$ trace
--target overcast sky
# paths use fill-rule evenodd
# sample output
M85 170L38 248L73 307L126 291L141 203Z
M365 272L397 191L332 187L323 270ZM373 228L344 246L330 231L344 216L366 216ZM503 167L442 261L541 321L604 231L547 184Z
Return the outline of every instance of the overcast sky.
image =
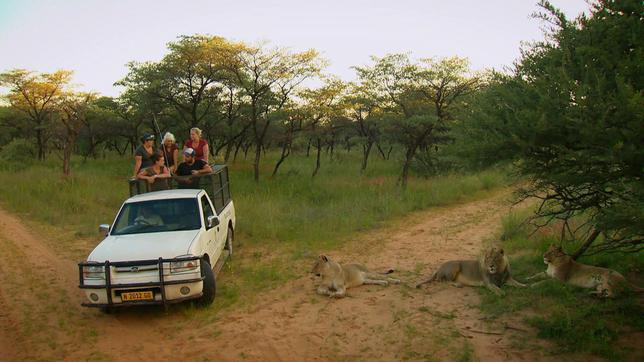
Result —
M327 71L347 80L355 78L350 66L369 64L369 55L379 56L396 52L411 52L413 57L448 56L458 55L469 58L474 69L493 67L499 69L510 65L518 56L521 42L541 39L540 22L529 17L537 9L535 0L397 0L335 0L317 1L295 0L239 0L235 1L209 0L0 0L0 72L15 68L22 68L42 72L66 69L75 71L74 81L84 90L94 90L106 95L116 96L121 90L112 84L126 75L125 64L130 61L159 60L166 51L165 44L178 36L198 33L224 36L232 40L252 43L267 40L273 45L287 47L295 51L315 48L332 63ZM582 0L550 0L571 18L588 9L588 5Z

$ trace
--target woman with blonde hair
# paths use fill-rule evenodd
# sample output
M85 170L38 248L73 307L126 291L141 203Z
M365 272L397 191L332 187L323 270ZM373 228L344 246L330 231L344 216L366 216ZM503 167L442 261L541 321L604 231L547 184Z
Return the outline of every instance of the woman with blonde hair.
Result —
M185 142L183 150L185 151L188 147L194 149L195 153L195 158L199 160L203 160L208 164L209 148L208 144L206 140L202 139L202 130L195 127L190 129L190 139Z
M163 138L162 143L162 150L165 157L165 165L169 168L170 172L174 173L178 164L178 146L176 142L175 136L170 132L166 132Z

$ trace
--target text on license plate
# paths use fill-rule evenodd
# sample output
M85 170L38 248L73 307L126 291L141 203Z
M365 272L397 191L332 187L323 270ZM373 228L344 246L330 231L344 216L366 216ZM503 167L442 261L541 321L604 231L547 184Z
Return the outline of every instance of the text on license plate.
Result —
M154 296L152 291L144 291L140 292L132 292L122 293L121 296L122 301L130 301L149 300L153 300Z

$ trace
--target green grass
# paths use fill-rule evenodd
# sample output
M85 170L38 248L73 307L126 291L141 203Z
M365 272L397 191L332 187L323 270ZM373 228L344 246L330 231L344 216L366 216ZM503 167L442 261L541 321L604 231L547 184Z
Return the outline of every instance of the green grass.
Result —
M471 200L510 183L503 171L490 170L472 174L455 174L432 178L410 178L407 191L402 193L395 185L401 166L395 161L385 161L373 156L364 175L359 174L360 154L336 154L333 160L324 156L319 174L311 178L315 159L294 155L285 162L276 178L269 177L277 155L270 153L262 160L262 175L259 183L254 183L251 162L242 159L230 164L231 189L237 216L236 240L242 244L218 285L218 307L224 307L246 299L259 291L279 285L302 274L308 266L308 257L324 251L337 249L354 233L371 229L416 210ZM46 162L34 164L24 169L6 168L0 171L0 206L47 230L49 242L63 249L73 249L69 255L81 261L98 241L97 226L101 223L111 223L123 200L129 196L126 179L131 173L132 159L113 156L84 162L79 158L73 159L71 178L62 177L59 160L53 155Z
M539 337L553 341L556 347L552 354L569 353L589 353L616 361L631 358L631 351L616 346L616 341L634 331L644 331L644 312L639 295L624 295L611 300L600 299L589 295L589 290L573 287L551 279L533 288L519 289L508 287L504 289L509 293L504 297L500 298L485 290L481 290L482 296L481 310L490 317L494 318L506 314L513 314L527 309L536 314L524 320L537 329ZM531 212L528 208L508 215L503 221L503 228L501 234L505 249L509 255L513 273L519 281L524 281L526 277L545 270L542 255L550 243L559 244L555 229L546 230L529 237L528 228L521 222ZM579 262L614 269L628 277L638 273L644 268L644 253L636 254L606 254L580 258ZM566 246L569 251L575 250L576 244Z

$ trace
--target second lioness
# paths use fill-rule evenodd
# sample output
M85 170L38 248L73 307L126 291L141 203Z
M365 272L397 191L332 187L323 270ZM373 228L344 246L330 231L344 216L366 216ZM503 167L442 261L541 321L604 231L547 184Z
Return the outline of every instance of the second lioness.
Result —
M505 284L517 287L526 287L526 285L514 280L510 273L509 261L505 255L503 249L496 247L492 247L486 249L478 260L458 260L445 262L439 268L430 278L417 284L415 288L419 288L424 284L436 281L445 281L452 282L457 286L465 285L470 286L485 286L497 295L502 295L505 293L499 288Z
M547 266L547 270L526 279L529 280L548 276L552 278L568 284L583 288L594 289L590 294L609 298L614 297L621 292L629 290L639 292L643 292L644 290L629 283L621 274L614 270L580 263L575 260L564 252L561 246L551 245L548 250L544 253L543 258L544 262ZM532 286L540 285L543 281L533 284Z
M327 255L320 255L313 267L312 273L323 278L317 290L317 294L327 295L331 297L344 297L348 288L366 284L373 284L386 286L390 283L396 284L400 283L400 280L388 277L384 275L393 272L392 270L382 274L369 271L367 268L359 264L352 264L342 265L332 260Z

